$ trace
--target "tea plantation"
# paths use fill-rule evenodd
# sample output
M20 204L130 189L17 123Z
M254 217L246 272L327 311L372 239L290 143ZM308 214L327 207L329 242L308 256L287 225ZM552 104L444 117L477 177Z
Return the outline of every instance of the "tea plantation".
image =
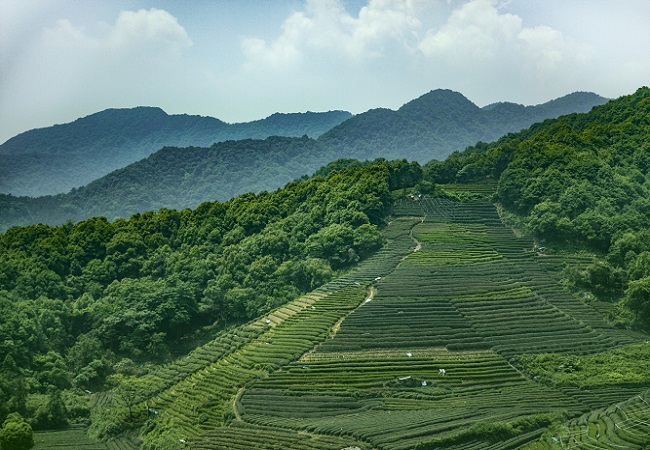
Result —
M129 414L123 404L109 409L111 415L139 417L144 423L140 436L143 448L246 449L382 449L646 449L650 444L650 364L638 364L634 378L626 372L611 382L591 384L535 372L534 362L544 358L580 362L575 367L563 362L558 371L578 371L587 364L609 374L617 369L607 362L616 351L650 357L646 335L610 326L600 312L563 288L559 279L565 262L580 263L580 256L547 255L533 250L532 240L517 237L500 219L493 205L483 200L454 201L441 198L416 198L397 201L392 222L385 228L386 246L349 274L250 323L223 333L217 339L142 379ZM115 448L136 448L133 439L110 443Z

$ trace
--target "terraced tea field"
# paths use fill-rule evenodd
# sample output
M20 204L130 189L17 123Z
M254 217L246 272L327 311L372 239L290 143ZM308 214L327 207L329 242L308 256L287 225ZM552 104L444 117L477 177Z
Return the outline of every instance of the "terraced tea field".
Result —
M86 434L84 428L73 428L59 431L37 432L34 433L34 450L108 450L106 444L89 439Z
M149 437L160 435L197 449L457 449L644 448L650 428L647 386L617 384L586 389L541 383L522 372L513 362L520 355L543 353L587 355L645 341L647 336L609 326L599 312L564 290L558 281L563 257L547 258L532 252L532 241L519 238L501 223L493 205L483 201L459 202L427 198L405 201L395 207L396 217L386 230L388 245L350 274L251 323L223 335L211 343L148 377L153 398L138 407L157 411ZM558 417L565 420L547 428Z
M606 408L600 408L592 411L572 421L561 429L545 438L523 447L529 450L553 449L552 448L621 449L647 448L650 443L650 390L641 394Z
M409 230L418 220L410 219L397 219L386 231L387 244L382 250L345 276L329 283L312 293L283 306L253 322L224 333L208 344L195 350L186 357L159 369L142 380L141 402L133 408L134 415L142 417L154 415L151 435L164 434L166 440L179 443L183 441L194 446L213 445L208 448L261 448L259 430L246 426L223 428L233 421L240 426L239 395L243 388L296 361L334 333L343 319L352 311L371 297L370 285L377 279L391 272L415 246ZM280 448L343 448L341 440L330 436L313 436L308 439L302 433L284 430L270 431L266 429L264 433L271 436L264 445L270 441ZM229 435L240 443L238 447L232 442L216 444ZM360 448L367 448L364 444L345 438Z

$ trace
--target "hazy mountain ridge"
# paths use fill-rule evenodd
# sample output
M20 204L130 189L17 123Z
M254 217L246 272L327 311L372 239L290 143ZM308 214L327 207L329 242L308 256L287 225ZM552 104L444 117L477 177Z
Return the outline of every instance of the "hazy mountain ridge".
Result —
M104 216L112 220L117 217L127 217L136 213L166 207L176 209L192 208L209 199L224 201L246 192L258 192L279 187L331 161L333 155L321 143L308 137L293 138L273 136L263 140L226 141L207 148L193 147L181 149L173 147L166 147L144 159L109 174L69 193L35 198L17 197L0 194L0 230L16 224L25 224L32 221L56 224L70 219L75 221L94 216Z
M593 93L578 92L536 106L525 106L507 102L499 103L480 108L458 92L437 89L407 103L397 110L375 109L353 117L323 134L320 139L341 152L348 152L350 157L373 159L381 156L389 159L406 158L424 163L432 159L442 160L453 151L462 149L479 141L490 142L510 132L518 131L542 120L576 112L587 112L594 106L604 104L608 100Z
M575 93L541 105L525 107L511 103L500 103L481 109L459 93L448 90L434 90L408 103L396 111L384 108L374 109L346 120L316 140L309 138L269 138L262 140L227 141L208 148L182 148L168 147L140 161L111 173L67 194L34 198L0 195L0 229L37 222L54 224L85 219L94 216L103 216L112 219L162 207L178 209L195 207L205 201L217 200L224 201L242 193L277 189L293 179L310 174L327 163L344 158L371 160L378 158L417 160L417 148L433 155L455 142L474 143L498 138L491 124L500 123L501 129L520 129L535 118L541 120L551 114L573 109L586 109L604 98L588 93ZM274 114L258 125L284 130L298 120L309 124L314 113L297 114ZM45 177L65 173L58 168L45 166L49 160L37 159L42 165L41 175ZM151 120L132 121L129 126L137 122L142 128L150 127ZM211 119L195 121L195 127L204 128ZM160 118L164 111L155 108L150 114ZM187 122L192 116L179 116ZM105 114L118 114L117 110Z
M17 195L37 196L66 192L72 188L82 186L115 170L142 159L163 147L208 147L216 142L249 138L262 139L275 135L299 137L305 135L316 137L351 116L350 112L341 111L294 113L287 114L277 113L260 120L244 123L229 124L211 117L187 115L169 115L158 107L138 107L127 109L110 109L81 118L70 123L28 131L10 139L0 146L0 188L2 192Z

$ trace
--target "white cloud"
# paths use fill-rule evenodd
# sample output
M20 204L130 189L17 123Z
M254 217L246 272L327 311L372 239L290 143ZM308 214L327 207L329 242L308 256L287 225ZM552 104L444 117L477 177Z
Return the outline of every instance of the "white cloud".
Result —
M126 11L121 11L115 25L111 30L110 39L112 45L119 47L123 47L131 45L134 43L141 42L160 44L167 48L177 51L184 47L189 47L192 43L184 28L179 24L177 19L166 11L158 9L152 8L150 10Z
M67 94L64 89L96 91L96 99L109 97L119 99L129 94L138 98L155 87L159 87L181 68L183 50L192 45L192 41L184 28L172 14L160 9L152 8L133 11L120 11L113 25L103 22L82 26L74 26L69 19L58 20L55 26L44 30L42 34L46 55L39 55L41 65L46 66L55 73L43 75L44 81L52 86L52 91Z
M191 46L192 42L185 29L181 26L176 18L165 10L153 8L147 10L143 9L136 11L120 11L114 26L103 23L97 24L96 28L90 32L84 27L76 27L67 19L62 19L57 21L56 27L45 29L43 33L44 42L49 46L62 49L78 47L100 51L112 52L119 51L129 52L140 51L171 51L176 53L180 52L183 48Z
M283 24L279 36L270 40L253 37L242 39L242 50L247 59L245 66L248 72L269 75L269 70L284 74L322 75L324 67L328 75L355 74L371 86L370 78L380 76L389 79L417 79L422 91L439 87L447 87L471 94L485 87L507 89L506 78L515 97L530 89L532 82L558 86L558 96L569 92L559 90L586 75L593 53L588 47L575 42L558 30L544 25L526 27L521 16L505 12L509 2L493 0L448 1L444 0L371 0L354 15L347 12L340 0L308 0L304 9L289 16Z
M32 46L7 66L3 66L3 82L0 87L0 122L12 123L13 128L3 130L8 136L32 127L58 123L110 107L123 107L141 105L163 105L162 98L179 98L185 85L192 82L191 71L186 71L184 60L185 50L193 44L185 29L173 15L164 10L152 8L133 11L115 11L112 23L84 19L70 11L61 19L52 19L43 25Z
M575 64L585 64L590 58L590 50L586 47L581 46L568 40L558 31L546 26L539 26L534 28L525 28L521 29L517 36L519 46L516 48L521 51L518 56L527 61L532 68L538 73L542 75L552 75L566 68Z
M588 47L575 42L565 36L559 31L548 26L524 27L522 18L516 15L501 12L499 7L492 0L473 0L464 4L454 11L445 25L438 29L429 29L427 35L421 42L419 48L427 58L441 65L443 70L450 72L457 72L458 76L467 77L466 71L481 71L475 78L478 83L482 80L481 76L498 75L507 70L510 74L509 78L513 89L521 89L532 81L547 81L563 79L566 84L577 73L583 74L593 55Z
M372 0L365 6L360 9L358 16L354 17L346 11L340 0L308 0L304 10L292 14L283 22L281 35L269 42L256 37L247 37L242 40L242 49L248 60L247 67L252 69L262 67L289 70L306 61L325 57L335 59L340 59L357 64L366 60L373 60L386 56L391 48L398 47L400 51L413 51L417 42L417 34L421 24L417 14L423 9L434 7L440 3L420 0Z
M346 49L350 58L358 58L369 57L376 58L384 56L387 50L396 46L400 50L410 53L415 50L414 43L417 39L419 30L422 25L418 17L418 12L425 3L412 1L374 0L360 10L358 18L352 22L353 26Z
M439 29L428 29L426 37L419 43L419 48L425 56L432 58L440 58L452 60L463 65L472 65L492 60L505 50L508 43L514 43L517 35L522 27L522 20L517 16L510 14L500 14L491 0L474 0L463 5L454 11L445 25Z

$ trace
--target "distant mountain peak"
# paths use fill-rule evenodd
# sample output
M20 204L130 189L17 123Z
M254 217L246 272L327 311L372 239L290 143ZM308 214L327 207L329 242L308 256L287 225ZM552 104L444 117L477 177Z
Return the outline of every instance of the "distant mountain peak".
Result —
M75 122L100 118L105 119L103 118L138 116L169 116L161 107L143 106L135 106L137 107L125 108L110 108L85 116L74 121Z
M347 151L348 155L361 159L386 158L404 158L424 162L434 159L443 159L454 150L460 150L479 141L490 142L509 132L515 132L546 119L576 112L586 112L596 105L605 103L606 99L590 93L574 94L537 106L527 106L506 102L495 103L481 109L461 93L447 89L435 89L405 104L397 110L375 109L358 115L325 133L320 139L342 151Z
M427 114L431 115L437 113L448 114L454 111L461 111L467 113L473 113L479 110L480 108L460 93L449 89L435 89L403 105L398 111L407 114Z
M579 110L575 112L588 112L594 104L601 104L606 103L609 99L606 98L592 92L577 91L539 105L540 108L550 109L559 108L565 108L569 105L573 105L578 106Z

